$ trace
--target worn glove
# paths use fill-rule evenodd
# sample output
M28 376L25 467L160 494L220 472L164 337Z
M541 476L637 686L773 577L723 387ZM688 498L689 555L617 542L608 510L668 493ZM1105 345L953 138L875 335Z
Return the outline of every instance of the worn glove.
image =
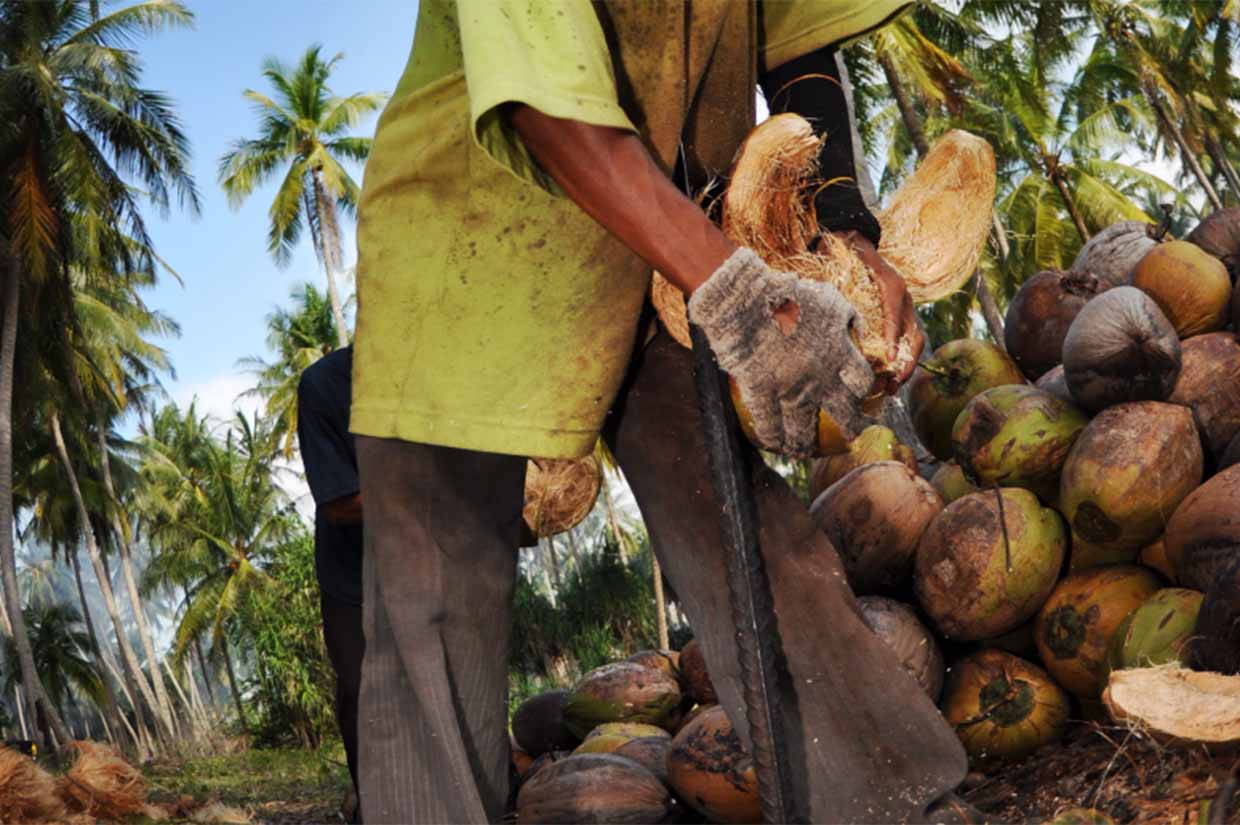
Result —
M799 279L795 274L772 271L752 250L740 248L692 294L688 304L690 320L703 330L721 367L737 382L744 403L750 412L757 437L765 448L801 458L812 455L817 445L819 408L826 410L849 439L870 423L861 413L860 404L873 387L874 373L848 333L852 325L862 323L853 306L830 284ZM790 301L800 308L795 328L785 335L772 311Z

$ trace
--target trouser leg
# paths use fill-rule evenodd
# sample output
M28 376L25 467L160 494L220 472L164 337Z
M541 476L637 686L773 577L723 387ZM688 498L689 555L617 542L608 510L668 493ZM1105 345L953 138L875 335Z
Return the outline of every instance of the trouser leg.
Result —
M928 697L861 621L835 551L788 486L753 453L753 489L757 504L761 547L773 597L782 650L779 701L785 717L781 740L789 755L800 816L814 822L887 822L919 819L926 805L957 785L966 771L963 749ZM661 332L639 355L605 433L634 493L660 562L679 597L700 642L720 700L744 738L748 738L719 520L692 377L692 356Z
M509 749L506 731L507 655L525 469L525 459L358 436L356 442L362 492L365 502L364 617L366 651L361 689L359 762L363 816L367 823L478 823L499 821L507 798Z
M358 787L357 753L359 701L365 640L363 628L362 607L322 594L321 599L321 611L325 644L336 678L336 717L346 755L346 759L355 791Z

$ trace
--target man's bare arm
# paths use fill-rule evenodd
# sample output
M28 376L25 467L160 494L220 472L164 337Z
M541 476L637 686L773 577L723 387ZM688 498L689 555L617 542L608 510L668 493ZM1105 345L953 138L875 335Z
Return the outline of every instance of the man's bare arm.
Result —
M321 509L328 522L336 526L358 525L363 523L363 515L362 498L360 492L355 494L335 499L322 505Z

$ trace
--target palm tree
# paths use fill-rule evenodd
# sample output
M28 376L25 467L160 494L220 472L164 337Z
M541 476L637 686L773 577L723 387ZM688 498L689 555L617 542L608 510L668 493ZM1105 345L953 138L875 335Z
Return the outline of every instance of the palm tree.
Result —
M268 249L280 265L287 264L304 228L308 226L316 254L326 270L328 294L335 322L338 347L347 346L348 338L342 302L335 279L341 270L341 237L338 211L355 212L359 188L340 161L365 162L371 147L372 139L344 134L364 117L382 107L385 96L378 93L356 93L343 98L335 97L328 86L329 74L344 55L340 54L325 62L321 56L321 45L312 45L293 68L272 57L265 60L261 71L272 87L274 97L249 89L243 95L254 104L261 120L259 137L238 140L219 162L219 181L234 208L244 202L256 188L272 178L288 165L269 211Z
M166 97L140 85L141 64L129 45L136 35L190 23L193 15L175 0L151 0L98 16L98 3L91 0L0 0L0 170L8 196L0 210L0 275L3 279L3 300L0 311L0 570L30 715L43 696L18 601L13 543L12 476L14 377L19 324L37 326L66 317L70 291L64 279L73 260L107 262L104 271L126 272L153 258L140 207L140 196L166 212L173 196L195 210L198 203L187 161L188 145ZM58 738L68 737L54 707L44 700L45 717ZM69 231L71 214L91 222L95 230L83 238ZM43 299L53 302L54 313L21 311L24 290L32 309ZM141 186L141 196L128 182Z

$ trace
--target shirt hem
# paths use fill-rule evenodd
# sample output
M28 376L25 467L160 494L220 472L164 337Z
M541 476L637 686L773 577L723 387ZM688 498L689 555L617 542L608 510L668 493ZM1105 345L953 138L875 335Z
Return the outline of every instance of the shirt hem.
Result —
M785 63L827 46L843 46L895 20L915 5L906 1L888 3L876 2L861 11L826 21L783 41L766 44L762 51L761 60L763 71L769 71Z
M433 416L407 411L391 411L355 405L351 413L350 430L355 435L378 438L392 438L408 442L491 453L543 458L564 459L580 458L591 453L598 438L598 429L550 429L539 427L521 427L497 421L483 420L465 421L440 414Z

